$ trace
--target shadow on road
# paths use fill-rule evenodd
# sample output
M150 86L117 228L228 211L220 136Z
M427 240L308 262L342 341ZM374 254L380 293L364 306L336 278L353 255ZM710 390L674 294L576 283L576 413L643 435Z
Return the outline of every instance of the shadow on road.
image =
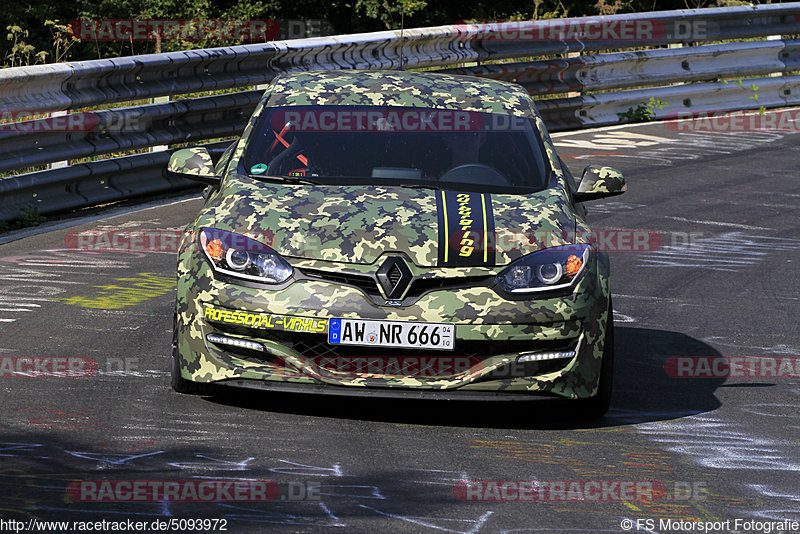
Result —
M719 352L703 342L681 333L661 330L621 327L615 328L616 344L614 394L610 411L604 418L595 420L583 418L575 412L570 402L559 399L501 402L388 399L276 393L256 391L227 392L207 399L212 402L244 409L271 411L308 416L392 422L396 423L491 428L526 428L559 429L605 427L682 417L716 409L720 404L714 395L714 390L724 382L724 378L681 379L668 376L663 367L667 359L674 356L720 356Z
M33 517L63 520L132 518L149 521L164 517L226 517L236 526L234 532L263 532L265 527L296 531L319 526L347 526L349 531L375 531L357 527L384 516L388 503L374 500L371 491L391 491L394 510L404 507L424 516L434 516L453 500L452 487L420 483L398 476L398 465L370 465L358 479L348 478L342 494L325 501L335 507L335 525L326 509L313 502L150 502L131 502L101 498L100 493L74 494L80 483L99 484L103 480L193 480L218 479L277 480L285 492L287 484L309 478L296 468L311 469L315 476L330 469L297 463L317 454L313 451L292 452L294 439L304 445L303 433L338 432L337 420L371 421L470 429L491 428L565 429L607 427L679 417L716 409L719 405L714 394L722 379L686 380L670 378L664 370L664 362L671 356L718 356L711 347L679 332L618 327L616 331L616 392L609 416L597 421L581 419L570 412L568 401L506 402L456 402L354 398L252 392L207 398L181 398L161 384L156 395L158 402L181 401L161 415L150 411L144 419L133 410L131 418L112 426L97 425L95 419L77 419L72 411L25 413L20 432L0 424L0 517L28 522ZM267 420L274 413L286 414L296 421L302 437L277 434L246 417L249 410L263 414ZM34 417L43 418L46 414L63 426L35 430ZM196 428L173 418L197 413ZM315 445L341 453L341 442L323 442ZM446 449L450 444L422 441L434 449ZM406 429L393 429L402 447ZM415 430L423 440L437 433ZM329 418L330 425L309 418ZM275 460L285 452L290 461ZM198 415L208 411L214 416Z

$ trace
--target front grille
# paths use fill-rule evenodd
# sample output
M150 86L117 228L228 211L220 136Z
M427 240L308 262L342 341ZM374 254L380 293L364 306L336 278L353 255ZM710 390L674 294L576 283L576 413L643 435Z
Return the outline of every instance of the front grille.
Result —
M419 297L427 292L441 290L453 290L457 289L484 286L494 278L494 276L474 276L472 277L450 278L435 277L429 278L418 278L413 281L406 297Z
M494 275L484 276L460 277L455 278L445 277L437 277L417 278L413 279L404 300L404 305L412 304L427 292L442 290L453 290L488 285L494 280ZM369 275L349 273L338 273L313 269L301 268L300 272L311 279L322 280L332 283L341 284L356 287L380 305L384 304L376 279ZM403 275L397 266L392 266L387 276L393 288Z
M312 279L318 279L333 283L353 286L358 288L368 295L373 296L380 296L376 280L372 276L359 274L347 273L337 273L304 268L299 269L301 273Z

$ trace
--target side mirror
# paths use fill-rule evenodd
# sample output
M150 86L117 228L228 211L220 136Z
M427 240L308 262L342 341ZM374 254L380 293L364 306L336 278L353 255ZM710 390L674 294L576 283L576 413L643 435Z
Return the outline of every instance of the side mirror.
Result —
M215 185L220 182L220 177L216 175L211 157L207 149L202 147L181 149L175 152L170 157L167 170L173 174L207 184Z
M626 191L627 187L625 180L621 172L611 167L590 165L585 168L577 192L573 195L576 202L581 202L609 197L621 194Z

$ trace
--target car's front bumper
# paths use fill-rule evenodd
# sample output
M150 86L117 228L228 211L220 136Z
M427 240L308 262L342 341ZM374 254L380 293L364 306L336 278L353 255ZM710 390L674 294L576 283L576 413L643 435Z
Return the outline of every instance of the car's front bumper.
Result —
M608 264L605 254L593 254L591 263L571 294L526 300L506 300L486 286L429 292L409 307L378 307L357 288L326 281L306 280L295 282L277 290L248 287L216 279L204 257L186 250L179 256L178 313L178 352L182 377L190 381L239 387L325 393L444 397L451 398L491 397L498 392L508 393L508 399L531 393L546 394L575 399L591 397L597 391L608 313ZM453 351L351 347L327 344L327 320L338 317L400 321L419 321L454 324L456 343ZM264 349L255 350L209 341L208 335L257 343ZM551 359L521 363L520 356L533 360L546 353ZM383 368L372 366L377 360L386 362ZM422 371L409 374L408 368ZM404 366L410 359L416 365Z

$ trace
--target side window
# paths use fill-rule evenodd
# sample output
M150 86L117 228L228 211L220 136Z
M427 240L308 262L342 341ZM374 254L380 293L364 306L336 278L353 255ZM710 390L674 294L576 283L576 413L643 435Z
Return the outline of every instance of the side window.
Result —
M573 194L577 189L577 184L575 179L567 165L563 161L559 156L559 162L563 171L565 175L566 181L570 190Z
M225 150L219 160L215 166L215 172L217 175L221 175L228 164L230 160L233 153L235 147L238 141L233 141Z

